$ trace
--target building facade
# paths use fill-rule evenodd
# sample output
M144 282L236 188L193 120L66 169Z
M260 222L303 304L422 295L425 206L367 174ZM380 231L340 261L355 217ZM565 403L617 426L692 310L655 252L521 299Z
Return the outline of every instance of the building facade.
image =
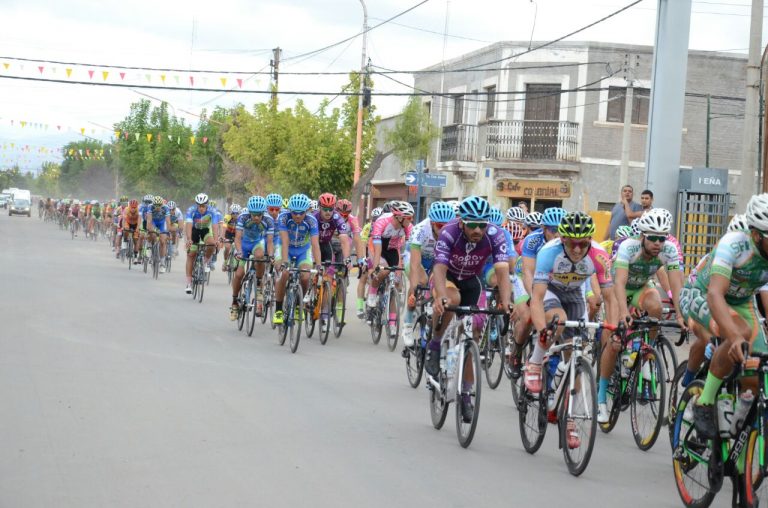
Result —
M638 194L644 188L646 147L653 47L589 42L563 42L527 53L528 41L497 43L416 73L414 89L430 113L433 122L442 129L427 162L427 171L448 175L446 188L430 190L429 199L455 199L474 194L483 196L502 209L525 200L531 210L560 205L573 210L607 210L618 200L620 185L631 183ZM689 51L680 167L712 167L728 169L731 180L739 176L745 91L746 55L698 51ZM373 180L374 194L389 184L392 198L416 200L414 192L404 185L403 173L409 171L390 156ZM627 90L628 80L632 81L628 146L623 146ZM628 171L626 180L619 179L623 157L627 160ZM392 128L395 119L383 120L381 128ZM676 178L676 168L670 169L671 179Z

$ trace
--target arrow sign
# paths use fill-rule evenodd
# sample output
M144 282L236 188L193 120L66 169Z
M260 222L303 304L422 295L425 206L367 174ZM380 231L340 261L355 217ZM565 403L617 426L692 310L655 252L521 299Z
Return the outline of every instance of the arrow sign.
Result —
M418 174L414 172L407 172L405 175L405 183L408 185L417 185L418 183Z

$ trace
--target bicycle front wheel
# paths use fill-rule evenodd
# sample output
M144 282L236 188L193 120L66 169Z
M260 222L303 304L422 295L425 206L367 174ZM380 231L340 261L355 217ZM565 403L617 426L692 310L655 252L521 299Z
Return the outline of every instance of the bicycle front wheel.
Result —
M531 455L537 452L543 442L545 436L548 423L547 419L546 396L545 390L537 394L530 392L525 386L523 381L524 375L521 375L518 381L520 389L517 403L520 433L523 446L526 451ZM542 386L547 386L547 380L546 369L542 369ZM516 380L511 380L514 388Z
M252 336L255 327L257 307L259 293L261 290L260 288L256 289L256 284L252 283L251 286L252 288L250 292L250 302L246 302L249 314L246 319L247 319L247 334L249 337ZM263 315L263 307L261 311Z
M510 379L512 396L514 402L519 411L520 407L521 395L524 383L524 376L522 372L516 379L512 377L512 366L509 362L519 362L524 363L530 356L533 350L533 345L531 340L527 340L522 346L513 341L510 346L509 359L505 361L505 371L509 371L507 375Z
M742 477L742 490L748 506L755 506L757 500L768 500L768 482L764 481L768 472L768 464L761 464L761 455L765 461L766 443L768 437L765 423L762 419L758 417L758 429L753 429L750 434L747 444L746 454L745 471ZM759 450L762 444L763 450Z
M438 391L434 386L430 386L429 389L430 413L432 424L435 429L440 430L446 420L449 404L442 395L442 391ZM445 388L445 383L442 372L439 376L441 389Z
M397 345L400 329L400 300L398 292L396 288L392 287L389 294L386 319L387 327L387 345L390 352L394 351Z
M473 340L464 342L464 366L463 375L464 379L471 378L467 381L459 380L457 384L458 390L456 401L456 427L459 444L466 449L471 443L476 429L479 416L482 384L481 377L480 354L477 343ZM471 368L471 373L467 371Z
M565 461L570 473L575 476L581 475L588 465L594 446L597 428L597 412L596 389L594 375L590 363L584 358L578 358L571 368L576 368L574 388L575 392L572 396L568 391L563 399L563 404L560 414L560 437ZM568 382L565 376L561 382Z
M245 280L242 284L238 299L239 312L238 319L238 330L241 332L245 324L248 319L248 307L247 296L250 292L250 280Z
M326 345L329 336L331 325L331 321L332 307L331 303L332 295L331 285L330 281L324 281L322 287L322 297L320 303L320 323L319 338L322 345Z
M670 442L674 450L674 430L678 403L685 388L681 385L687 369L688 360L684 360L677 368L672 381L669 385L670 389L668 396L668 400L667 423Z
M425 350L421 344L421 337L426 337L426 316L419 319L414 327L413 333L416 341L413 346L407 347L403 350L403 355L405 359L406 367L406 371L409 383L412 388L416 388L419 386L423 373L425 354Z
M308 304L301 304L304 311L303 315L305 322L305 333L307 338L311 338L315 328L315 312L317 309L318 302L317 295L317 290L312 284L308 290L310 296Z
M345 324L346 296L346 282L342 279L338 279L332 303L333 312L332 323L333 321L334 336L339 339Z
M646 451L652 447L658 437L664 417L664 411L666 399L666 381L663 363L657 349L652 348L640 352L634 365L630 385L630 419L633 436L639 449Z
M504 345L505 337L501 336L503 325L502 316L488 316L487 324L485 332L483 354L483 367L488 385L490 388L495 390L499 386L504 370Z
M374 345L378 344L381 338L382 331L381 316L381 309L379 304L375 308L371 308L367 309L368 315L371 321L370 326L370 331L372 339Z
M271 325L274 329L274 326L271 322L271 314L273 303L273 280L271 276L266 276L262 279L263 291L263 305L261 317L261 323L264 324L269 319Z
M305 311L303 301L303 292L300 284L297 284L294 289L293 304L289 310L289 315L287 323L289 330L289 343L291 352L295 353L298 347L301 335L301 327Z

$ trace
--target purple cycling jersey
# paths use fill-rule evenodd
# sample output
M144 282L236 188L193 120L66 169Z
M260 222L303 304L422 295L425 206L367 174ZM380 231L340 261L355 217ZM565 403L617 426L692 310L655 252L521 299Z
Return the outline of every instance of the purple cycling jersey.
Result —
M448 273L453 275L456 280L464 280L481 274L484 266L489 257L493 263L508 262L507 241L501 229L493 225L488 225L486 232L481 241L477 243L470 243L460 228L460 221L454 221L443 227L440 233L435 249L435 264L443 264L448 266Z
M345 234L349 235L350 231L346 221L342 218L340 214L334 211L331 217L328 221L323 221L321 215L321 211L317 210L313 215L317 221L319 230L319 243L329 243L337 230L339 234Z

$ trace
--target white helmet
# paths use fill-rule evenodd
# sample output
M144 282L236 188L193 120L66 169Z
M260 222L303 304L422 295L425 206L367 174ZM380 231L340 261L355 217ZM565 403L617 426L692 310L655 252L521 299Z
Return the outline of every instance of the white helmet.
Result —
M318 201L316 200L311 200L309 205L309 209L312 210L317 210L318 206Z
M667 211L666 215L662 209L651 209L643 214L639 219L637 223L637 228L641 233L648 234L661 234L665 235L669 233L671 229L671 222Z
M670 224L673 224L674 222L672 213L668 210L663 208L659 208L656 210L660 210L668 219Z
M512 207L507 210L506 218L510 221L514 222L523 223L527 215L523 209L519 207Z
M747 232L749 228L747 223L746 214L735 214L726 228L728 233L736 231L740 231Z
M230 213L233 214L239 214L241 210L241 206L239 204L233 203L230 207Z
M390 210L393 215L398 216L408 216L412 217L415 213L413 207L409 202L401 201L393 201L390 205Z
M203 205L208 203L209 199L208 195L204 193L199 193L195 198L195 202L199 205Z
M754 228L763 232L768 232L768 194L753 195L747 205L746 212L746 220L749 227Z
M640 234L639 225L640 218L634 218L630 224L632 232L632 236L637 236Z
M454 210L454 212L457 218L459 215L459 209L461 202L457 200L451 200L453 201L448 201L448 204L452 206Z

